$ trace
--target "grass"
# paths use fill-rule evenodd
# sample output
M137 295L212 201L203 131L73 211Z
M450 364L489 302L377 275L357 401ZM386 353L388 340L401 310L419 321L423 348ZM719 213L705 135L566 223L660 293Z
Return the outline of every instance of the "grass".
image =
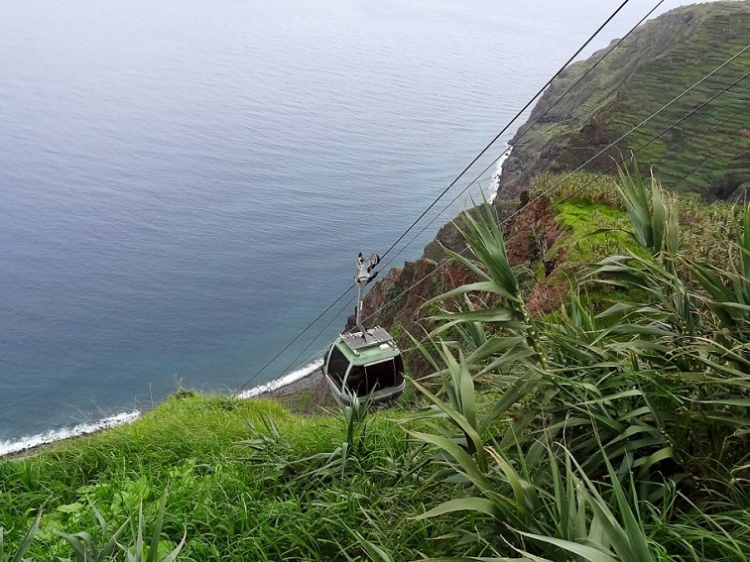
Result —
M606 182L588 184L585 174L562 186L555 213L563 234L550 252L564 253L567 263L558 282L575 280L560 308L540 318L530 315L523 286L509 262L492 210L478 210L462 224L474 257L456 256L479 280L424 303L435 315L429 340L417 345L434 367L432 377L412 385L400 402L381 410L361 405L308 416L294 414L287 408L309 409L310 393L286 399L286 405L267 399L245 401L182 390L129 426L51 446L22 460L0 460L0 541L6 551L40 560L298 560L302 561L493 560L624 562L663 561L747 561L750 550L750 375L750 209L667 197L657 184L624 174L618 191ZM466 303L463 309L442 310L445 301Z
M116 529L127 520L137 521L141 504L148 522L155 520L159 498L166 492L167 502L160 549L168 553L187 534L180 560L348 560L363 556L363 545L351 529L356 529L363 538L384 545L400 557L409 558L417 552L436 552L432 538L450 530L445 525L413 521L409 517L440 496L440 486L424 482L430 471L414 474L421 447L410 440L398 420L404 414L384 409L367 418L367 441L349 457L345 470L331 469L332 457L346 441L346 423L338 416L297 417L272 400L241 401L219 396L183 395L183 399L172 397L131 425L119 427L103 434L61 443L21 461L0 461L0 526L5 527L8 547L16 547L39 509L43 509L40 527L30 552L38 560L66 559L73 554L70 546L55 533L85 530L98 537L99 526L92 506L96 506L111 529Z
M286 409L293 413L300 414L308 414L322 407L332 408L336 405L332 398L329 401L330 396L326 394L326 399L323 404L319 404L317 400L315 391L311 390L303 390L278 397L275 400Z
M541 193L556 184L554 204L556 219L572 236L565 236L553 251L565 249L572 264L590 264L617 250L639 252L638 244L623 231L630 229L630 222L617 192L614 179L587 172L579 172L571 176L544 174L535 180L535 192ZM716 265L726 264L728 251L737 235L737 214L741 206L735 206L719 201L708 203L696 196L683 193L676 201L681 227L681 246L683 253ZM596 231L609 231L593 236Z
M505 258L502 241L488 222L478 221L466 235L482 285L465 286L434 300L484 291L505 295L490 311L471 304L463 310L439 315L445 324L432 332L432 345L422 345L437 367L445 397L423 390L432 403L430 430L412 434L441 453L444 470L460 487L455 495L420 517L441 519L468 512L484 520L469 527L454 519L460 531L485 547L481 560L568 561L747 560L750 549L750 499L745 485L748 469L748 340L750 325L750 208L712 208L708 214L738 229L726 240L727 260L716 266L696 258L696 247L686 246L677 219L691 208L664 194L658 183L623 174L618 193L628 211L626 224L620 209L594 201L560 200L558 219L564 224L586 224L597 210L617 227L618 236L627 228L629 241L598 261L592 274L577 280L567 302L553 314L538 319L522 314L525 304ZM577 294L587 278L591 284L613 288L608 309L602 311ZM581 250L587 257L601 252L599 245ZM494 391L476 392L478 382ZM695 221L705 218L692 208ZM485 429L495 427L489 440ZM489 398L489 408L478 405Z
M557 252L564 251L566 261L571 264L576 264L581 267L594 263L611 254L614 249L629 249L637 251L637 245L625 231L629 224L626 213L620 209L583 198L577 198L559 202L555 215L560 224L576 233L575 237L565 237L550 250L553 258Z

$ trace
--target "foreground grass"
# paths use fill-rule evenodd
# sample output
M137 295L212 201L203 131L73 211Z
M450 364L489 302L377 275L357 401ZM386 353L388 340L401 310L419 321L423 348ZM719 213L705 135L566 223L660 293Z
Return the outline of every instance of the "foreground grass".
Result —
M271 400L240 401L220 396L200 396L185 393L173 397L130 426L119 427L104 434L63 443L21 461L0 461L0 525L6 529L6 547L17 547L40 507L44 507L40 527L30 552L38 560L70 559L74 552L54 531L77 532L98 530L93 503L113 530L130 518L135 522L142 504L147 522L153 520L159 498L167 492L166 513L159 552L172 550L186 532L186 543L180 554L180 560L351 560L362 556L368 541L382 545L400 559L416 558L417 551L434 555L439 545L427 539L449 531L438 523L411 520L444 492L425 479L431 470L415 471L420 447L409 439L393 411L382 411L357 424L347 443L347 421L334 416L298 417Z
M455 518L456 528L488 547L481 557L460 560L547 562L746 561L750 555L750 496L748 488L750 420L750 206L701 208L665 193L657 181L623 171L619 183L585 198L562 198L556 203L557 223L580 234L577 240L559 242L549 251L561 253L574 263L562 264L574 281L555 312L536 319L527 308L523 286L507 258L504 239L490 208L467 223L465 236L474 257L454 256L479 279L427 302L444 306L436 318L441 323L420 346L434 363L445 397L422 390L433 403L433 418L445 422L413 435L443 452L445 470L466 486L449 501L438 505L422 516L440 518L459 512L485 516L480 525L469 526ZM487 439L487 427L501 420L510 422ZM487 293L500 296L488 308Z

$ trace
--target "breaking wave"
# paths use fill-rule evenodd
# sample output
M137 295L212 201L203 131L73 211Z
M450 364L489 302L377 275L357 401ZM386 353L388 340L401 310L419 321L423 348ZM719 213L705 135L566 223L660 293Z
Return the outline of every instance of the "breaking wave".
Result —
M492 203L496 199L499 189L503 166L506 161L509 157L513 149L513 148L510 144L506 143L506 148L498 160L492 179L492 183L489 190L489 202Z
M311 375L317 370L321 368L323 364L323 358L318 358L300 368L285 375L278 379L249 389L238 394L238 398L244 399L249 398L256 397L263 394L274 391L294 383Z
M58 441L74 437L84 436L117 426L132 423L140 416L140 412L136 410L131 412L125 412L94 422L85 423L69 428L65 428L54 430L13 441L0 441L0 457L11 454L25 451L32 448Z

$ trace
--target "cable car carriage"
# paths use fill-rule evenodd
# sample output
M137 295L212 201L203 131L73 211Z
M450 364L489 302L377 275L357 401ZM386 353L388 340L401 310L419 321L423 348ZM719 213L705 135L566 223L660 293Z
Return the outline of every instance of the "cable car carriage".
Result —
M349 406L354 398L368 398L375 403L385 402L396 398L402 394L405 388L404 367L400 351L393 338L387 331L379 326L368 330L363 327L361 322L362 292L363 287L378 275L371 270L380 262L380 257L376 254L366 261L360 252L357 261L357 274L354 279L358 286L358 297L356 313L357 332L342 334L333 341L324 358L323 372L333 395L342 404Z

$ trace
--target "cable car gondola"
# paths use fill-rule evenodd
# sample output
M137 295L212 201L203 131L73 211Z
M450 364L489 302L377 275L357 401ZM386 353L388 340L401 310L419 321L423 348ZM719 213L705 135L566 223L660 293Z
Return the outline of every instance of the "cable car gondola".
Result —
M402 394L405 388L404 367L400 351L393 338L386 330L379 326L368 330L363 327L361 322L362 288L378 275L373 269L380 261L378 254L374 254L366 261L360 252L357 259L357 274L355 278L358 288L356 315L357 332L342 334L333 341L324 358L323 372L333 395L341 403L347 406L351 405L352 397L362 398L369 397L375 403L388 401L396 398Z

